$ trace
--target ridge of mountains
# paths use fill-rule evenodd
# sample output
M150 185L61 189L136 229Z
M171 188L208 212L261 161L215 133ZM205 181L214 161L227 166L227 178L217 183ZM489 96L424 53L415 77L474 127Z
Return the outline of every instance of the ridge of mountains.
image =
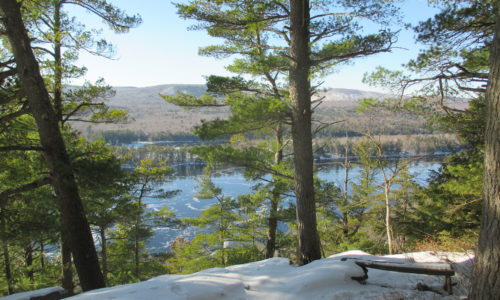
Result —
M112 108L124 109L129 111L129 116L134 120L125 124L106 124L92 125L91 131L122 130L141 131L147 134L155 134L161 132L168 132L174 134L188 134L193 127L201 123L201 120L212 120L218 118L224 118L228 116L228 112L227 108L203 108L190 110L186 110L173 104L167 103L161 98L160 94L169 95L174 95L177 91L192 94L196 96L201 96L206 90L205 84L166 84L146 87L114 87L116 94L107 100L107 104ZM347 109L353 109L357 104L357 100L371 97L378 98L384 95L381 93L350 89L339 89L333 89L323 90L318 93L318 97L324 97L321 110L332 107ZM83 132L88 124L73 123L73 127Z
M132 108L138 105L142 105L146 104L151 105L160 105L175 106L164 102L164 101L159 95L161 94L168 95L173 95L177 92L188 93L198 97L202 95L206 90L206 86L203 84L163 84L165 85L160 85L145 87L112 87L116 92L115 96L109 99L109 105L112 107L123 107ZM337 88L320 91L319 94L320 97L325 97L324 102L343 102L343 105L348 106L356 105L356 101L363 98L377 97L376 98L383 96L382 93L350 89Z

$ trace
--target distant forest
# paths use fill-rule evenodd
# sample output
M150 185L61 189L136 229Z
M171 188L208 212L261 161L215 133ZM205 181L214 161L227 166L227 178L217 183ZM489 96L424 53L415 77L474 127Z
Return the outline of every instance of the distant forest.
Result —
M343 155L344 151L342 145L346 136L354 143L367 133L379 137L384 145L385 152L390 154L407 153L414 155L427 155L439 152L453 152L462 148L460 142L450 129L438 124L433 124L421 116L404 112L393 112L382 110L363 113L356 111L356 102L349 102L348 106L337 107L331 102L324 102L316 112L317 127L328 122L335 123L322 128L315 135L316 157L332 155ZM186 128L170 131L172 132L144 129L120 129L108 130L101 127L87 129L82 133L92 140L103 140L109 144L118 146L129 145L139 141L146 142L168 142L177 146L187 146L218 143L217 142L204 140ZM194 112L181 110L176 113L183 118L193 118L188 124L195 124L200 116ZM166 114L162 121L181 125L185 124ZM266 138L261 135L246 134L247 139L256 141ZM211 114L201 111L201 119L209 119ZM231 136L219 140L219 142L227 141ZM130 124L133 128L133 123L142 121L136 120Z

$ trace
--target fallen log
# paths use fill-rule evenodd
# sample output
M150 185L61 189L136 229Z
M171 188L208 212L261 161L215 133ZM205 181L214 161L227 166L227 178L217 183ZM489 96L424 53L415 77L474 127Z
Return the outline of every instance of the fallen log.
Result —
M365 276L361 277L353 277L352 279L363 282L368 278L368 268L390 271L406 273L412 273L419 274L432 275L445 276L445 283L444 288L450 296L452 292L451 275L453 277L455 273L453 269L450 264L444 263L404 263L381 261L375 261L363 260L355 259L354 262L363 269Z

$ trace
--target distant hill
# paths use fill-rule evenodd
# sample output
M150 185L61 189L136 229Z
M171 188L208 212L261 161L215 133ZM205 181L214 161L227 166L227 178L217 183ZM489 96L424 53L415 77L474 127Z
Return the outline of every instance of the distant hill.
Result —
M176 134L189 134L194 126L200 124L202 120L208 120L227 117L228 111L224 108L206 108L187 111L172 104L166 103L159 94L174 95L177 91L200 96L206 91L206 86L201 84L166 84L148 87L115 87L116 95L109 99L108 105L113 108L127 109L134 120L126 124L110 124L92 125L91 131L118 130L128 130L150 134L165 132ZM333 121L337 119L351 119L355 116L354 109L359 99L372 97L379 98L384 95L380 93L349 89L327 89L319 92L315 97L324 99L316 117L328 121ZM74 124L74 127L86 133L88 124Z
M200 123L202 119L210 120L227 116L227 110L210 108L193 111L187 111L180 107L165 102L159 94L172 95L178 91L192 94L196 96L200 96L206 91L206 86L201 84L167 84L148 87L114 87L116 94L108 100L107 104L112 108L126 109L134 120L126 124L108 124L92 125L92 131L121 130L141 131L147 134L153 134L161 132L168 132L176 134L186 134L190 133L192 127ZM73 126L85 133L87 124L74 124Z
M179 110L174 106L167 103L159 96L160 94L169 95L173 95L178 92L193 94L195 96L201 96L206 90L206 86L202 84L167 84L148 87L113 87L117 94L108 100L111 107L134 108L138 106L148 105L166 107L172 110ZM363 98L374 97L378 98L384 95L380 93L349 89L327 89L329 90L319 92L319 96L324 97L324 102L333 103L342 103L342 106L355 106L357 101Z
M358 90L352 89L348 89L337 88L333 89L330 89L319 92L317 97L323 98L323 104L321 104L325 106L346 107L354 107L357 105L357 101L364 98L380 98L384 97L384 94L376 92Z
M201 84L167 84L165 85L160 85L148 87L116 87L112 88L117 92L115 96L109 99L109 105L116 108L117 107L132 108L145 105L161 106L168 105L165 107L174 106L168 104L159 96L160 94L171 95L175 94L177 91L192 94L196 96L201 96L206 90L206 86Z

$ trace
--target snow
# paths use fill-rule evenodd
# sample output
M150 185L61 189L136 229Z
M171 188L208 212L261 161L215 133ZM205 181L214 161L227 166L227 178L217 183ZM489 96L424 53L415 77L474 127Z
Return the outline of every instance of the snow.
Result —
M360 299L462 299L467 293L467 274L472 264L472 255L465 253L448 253L426 252L412 253L388 256L374 256L361 251L349 251L325 258L300 267L289 264L289 260L285 258L273 258L256 262L222 268L215 268L188 275L164 275L143 282L90 291L70 298L75 300L112 299L130 300L135 299L231 299L239 300L252 299ZM361 284L350 277L364 275L362 269L354 263L354 259L377 260L402 263L425 262L449 262L458 274L451 279L457 284L453 287L454 295L448 296L443 292L444 277L369 269L366 284ZM420 291L416 289L417 283L425 284L436 291Z
M50 288L46 288L27 292L19 293L8 296L2 298L2 300L28 300L33 298L45 296L54 293L63 293L64 289L61 287L48 287Z

